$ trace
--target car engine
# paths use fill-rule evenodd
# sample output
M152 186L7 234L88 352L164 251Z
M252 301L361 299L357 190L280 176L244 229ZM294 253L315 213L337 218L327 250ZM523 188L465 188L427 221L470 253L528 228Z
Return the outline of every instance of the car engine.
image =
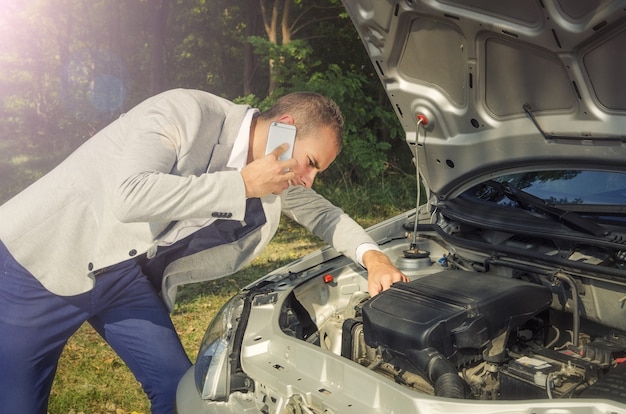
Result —
M626 390L626 337L616 332L579 333L580 341L573 341L569 317L550 309L554 294L549 287L528 281L459 270L446 270L424 276L405 284L398 284L357 306L354 317L343 321L341 354L409 388L444 397L489 400L511 400L540 398L603 397L626 402Z
M416 392L448 398L499 401L572 398L600 398L626 403L626 333L623 315L626 308L626 284L620 275L622 265L603 250L578 243L569 250L555 248L555 241L529 235L522 238L515 234L483 229L482 233L454 222L420 226L399 220L395 230L384 227L382 249L409 278L409 282L396 284L372 297L367 293L367 272L349 262L328 263L326 268L307 270L318 276L298 286L282 309L280 325L283 332L366 367L370 370Z

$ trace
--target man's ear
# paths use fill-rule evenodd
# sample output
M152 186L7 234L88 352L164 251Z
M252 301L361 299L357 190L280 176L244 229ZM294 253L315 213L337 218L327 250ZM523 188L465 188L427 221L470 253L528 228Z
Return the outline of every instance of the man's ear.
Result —
M294 119L291 115L287 114L283 114L279 119L278 117L277 122L293 125L295 124L295 120Z

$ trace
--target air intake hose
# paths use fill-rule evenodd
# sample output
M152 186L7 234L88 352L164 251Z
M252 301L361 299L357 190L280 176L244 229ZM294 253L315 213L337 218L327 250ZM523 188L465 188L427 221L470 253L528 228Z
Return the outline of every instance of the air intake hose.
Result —
M454 365L436 350L433 348L428 348L421 350L410 350L406 353L408 358L426 378L433 384L436 396L461 399L468 399L470 396L470 390L469 386L459 375Z

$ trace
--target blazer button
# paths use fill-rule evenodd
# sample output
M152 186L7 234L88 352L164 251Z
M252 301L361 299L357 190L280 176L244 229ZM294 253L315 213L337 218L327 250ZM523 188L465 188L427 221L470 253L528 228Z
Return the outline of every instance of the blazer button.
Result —
M219 217L219 213L215 212L214 211L211 215L211 216L217 218L215 217Z
M226 218L231 218L232 217L232 213L227 213L226 216Z
M137 253L136 249L133 249L129 251L129 254L131 257L136 255Z
M94 267L93 263L90 262L88 265L88 270L91 271L92 271Z

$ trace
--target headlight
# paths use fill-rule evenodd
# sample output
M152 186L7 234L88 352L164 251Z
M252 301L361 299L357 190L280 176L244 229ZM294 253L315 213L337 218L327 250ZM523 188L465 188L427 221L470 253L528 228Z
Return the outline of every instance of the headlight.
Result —
M232 341L235 334L244 305L244 295L236 295L227 302L215 316L206 332L200 347L194 370L196 386L203 399L222 401L227 400L230 393L230 367L229 356L232 351Z

